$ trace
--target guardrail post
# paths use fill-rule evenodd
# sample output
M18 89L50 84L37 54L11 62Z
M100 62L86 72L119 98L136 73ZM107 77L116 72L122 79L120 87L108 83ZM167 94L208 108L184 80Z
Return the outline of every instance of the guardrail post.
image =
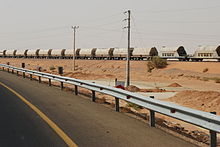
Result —
M34 79L33 78L31 73L30 76L30 80Z
M22 68L25 68L25 63L22 63L21 67L22 65Z
M25 78L25 72L23 72L23 78Z
M74 90L76 96L77 94L78 96L78 87L79 86L75 85L75 92Z
M95 91L92 91L92 100L94 103L96 99L95 95Z
M61 90L63 90L64 86L63 87L63 82L61 82Z
M217 147L217 133L214 131L210 130L209 133L210 131L210 147ZM209 112L212 114L216 115L216 112Z
M115 97L115 109L118 113L120 111L119 100L120 99Z
M39 83L41 83L41 77L39 75Z
M49 79L49 83L48 83L50 87L51 85L51 79Z
M150 125L151 127L155 127L155 112L151 110L150 111L150 120L149 118ZM150 98L154 99L154 96L150 96Z

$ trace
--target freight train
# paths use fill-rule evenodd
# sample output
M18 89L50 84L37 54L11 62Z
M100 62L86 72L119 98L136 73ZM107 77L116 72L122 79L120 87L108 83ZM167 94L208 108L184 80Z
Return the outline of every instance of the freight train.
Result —
M189 61L203 61L207 60L220 61L220 46L199 46L197 50L191 55L187 54L186 50L185 50L184 46L179 46L177 47L162 47L159 51L156 47L148 48L130 48L130 59L133 60L150 60L153 56L158 56L164 59L170 60ZM36 50L31 49L27 49L25 50L0 50L0 57L3 58L28 58L51 59L72 59L73 57L73 50L71 49L34 49ZM84 59L105 60L125 60L127 56L127 49L125 48L111 48L105 49L97 48L94 48L90 49L76 49L75 52L75 58L78 59Z

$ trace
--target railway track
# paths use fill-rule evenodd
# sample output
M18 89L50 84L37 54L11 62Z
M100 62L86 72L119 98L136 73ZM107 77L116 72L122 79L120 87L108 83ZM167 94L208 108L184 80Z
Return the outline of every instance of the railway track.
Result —
M56 58L51 57L47 58L49 57L1 57L0 55L0 60L1 58L4 59L8 59L6 58L11 59L37 59L35 60L40 59L44 59L55 60L53 59L60 60L70 60L74 58L72 57L54 57ZM76 60L100 60L98 61L103 60L113 60L118 61L122 60L122 61L124 60L125 62L126 58L76 58ZM169 60L169 59L166 61L173 62L220 62L220 60L216 59L216 61L213 61L213 58L212 60L208 59L210 61L204 61L204 60L202 61L198 60L200 61L193 60L195 61L189 60L184 61L182 60L177 59L173 60ZM132 58L129 60L134 61L149 61L152 59L150 58L144 58L140 59Z

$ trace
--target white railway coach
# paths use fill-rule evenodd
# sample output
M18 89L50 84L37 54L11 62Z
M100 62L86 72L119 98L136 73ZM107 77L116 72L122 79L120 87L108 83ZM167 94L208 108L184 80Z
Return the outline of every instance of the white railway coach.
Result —
M160 50L159 55L161 58L174 60L178 60L183 61L188 60L187 55L187 53L184 47L183 46L179 46L177 47L164 47Z
M191 57L192 61L201 61L205 60L210 61L214 60L215 62L216 60L220 61L220 46L199 46L197 50L195 52L192 58Z

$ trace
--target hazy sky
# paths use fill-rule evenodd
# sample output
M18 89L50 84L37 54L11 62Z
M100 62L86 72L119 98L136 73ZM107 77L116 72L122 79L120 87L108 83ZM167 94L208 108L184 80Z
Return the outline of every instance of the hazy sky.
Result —
M91 48L126 47L127 31L122 29L127 23L122 21L127 16L122 13L130 8L132 15L132 21L131 25L132 29L131 37L132 41L131 45L134 47L146 47L157 46L155 47L184 45L188 51L192 51L199 45L220 45L220 0L132 0L87 0L89 1L81 0L0 0L0 49L11 49L60 48L72 48L72 34L71 25L79 25L80 27L77 31L77 47L86 48Z

